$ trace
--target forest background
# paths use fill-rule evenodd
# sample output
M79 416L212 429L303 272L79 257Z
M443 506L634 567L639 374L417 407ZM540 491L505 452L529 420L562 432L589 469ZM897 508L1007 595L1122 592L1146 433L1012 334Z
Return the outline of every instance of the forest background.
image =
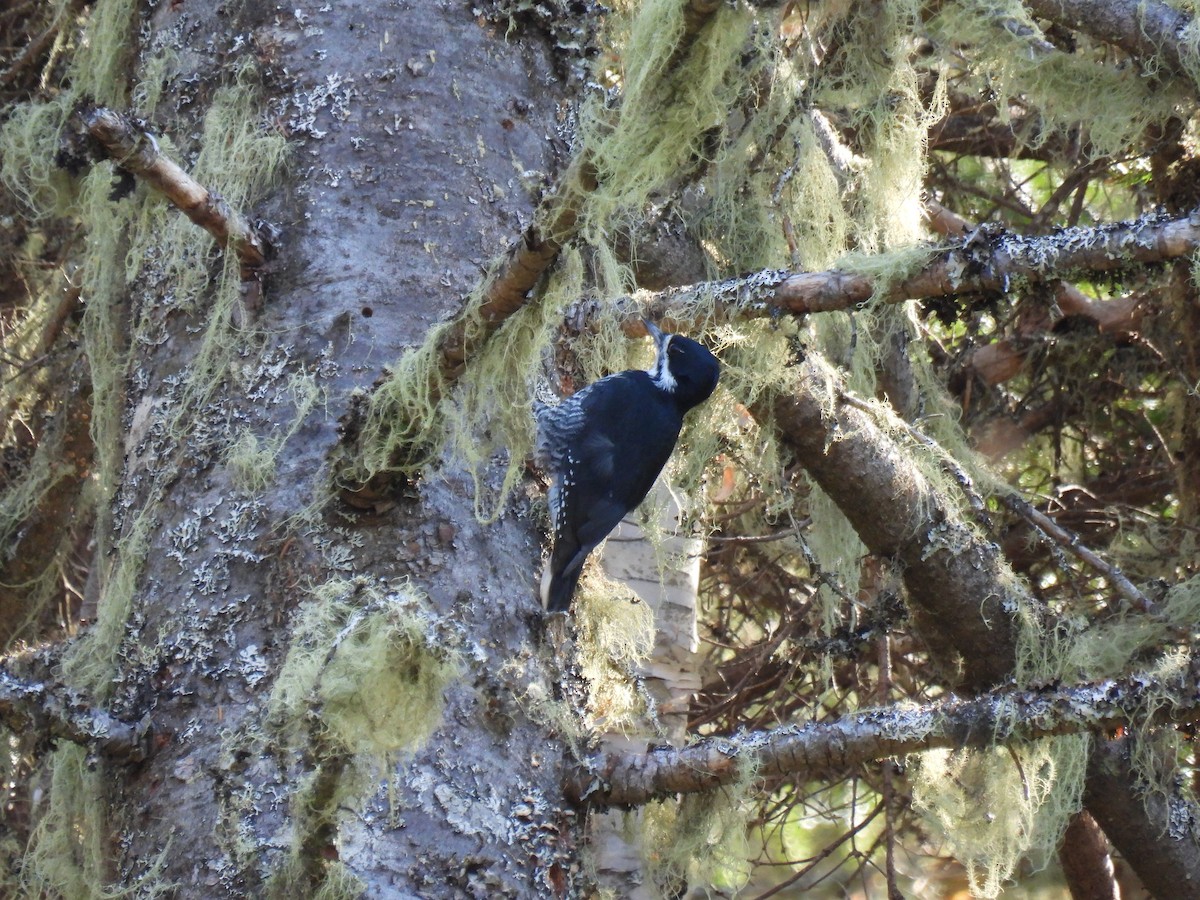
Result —
M1200 896L1196 768L1200 384L1196 130L1200 34L1192 4L1119 0L765 3L701 0L246 4L211 0L2 0L0 11L0 782L5 893L33 897L740 896ZM545 483L530 467L534 402L649 360L641 316L708 343L723 363L720 390L691 416L661 490L607 546L566 620L544 621L536 593L546 534Z

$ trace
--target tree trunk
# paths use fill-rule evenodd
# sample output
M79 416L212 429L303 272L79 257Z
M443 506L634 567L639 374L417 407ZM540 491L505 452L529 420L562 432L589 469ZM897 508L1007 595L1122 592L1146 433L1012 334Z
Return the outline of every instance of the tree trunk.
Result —
M217 156L215 191L262 160L229 158L220 130L275 128L289 138L287 166L266 197L243 198L283 231L265 284L244 283L223 307L221 277L237 279L236 268L206 261L212 238L195 226L186 234L191 273L208 265L213 282L192 308L172 307L178 276L153 278L155 237L135 236L126 320L109 323L131 348L127 362L115 352L105 401L123 427L105 434L114 487L112 523L100 557L99 624L68 655L70 679L127 720L152 715L156 753L140 768L87 764L76 747L51 756L50 815L58 837L43 836L25 878L27 885L91 891L106 883L174 886L179 897L391 894L504 896L563 895L577 879L581 821L562 803L561 770L568 755L549 711L547 671L535 639L538 532L527 516L477 523L470 480L449 465L365 515L334 503L329 461L351 396L459 305L532 208L537 178L555 171L552 135L563 90L540 35L516 33L460 4L317 3L240 9L202 0L147 11L139 46L117 48L128 59L123 92L163 91L148 125L187 168L199 153ZM220 108L243 122L216 121L214 98L235 83L258 95L269 116L259 119L251 105ZM144 187L83 223L97 242L121 205L163 203ZM94 283L85 283L84 303L99 303ZM137 34L135 12L124 33Z

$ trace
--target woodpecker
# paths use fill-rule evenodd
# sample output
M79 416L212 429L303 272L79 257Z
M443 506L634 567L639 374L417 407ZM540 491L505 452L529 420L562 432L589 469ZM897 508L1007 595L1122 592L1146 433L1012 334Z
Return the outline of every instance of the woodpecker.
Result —
M553 551L542 578L541 597L547 612L567 612L587 556L646 496L674 449L686 412L709 398L718 383L718 362L706 348L690 338L663 332L649 321L643 321L656 346L656 361L649 371L631 370L604 377L554 406L539 405L535 411L539 429L535 457L552 478L548 496L553 532Z

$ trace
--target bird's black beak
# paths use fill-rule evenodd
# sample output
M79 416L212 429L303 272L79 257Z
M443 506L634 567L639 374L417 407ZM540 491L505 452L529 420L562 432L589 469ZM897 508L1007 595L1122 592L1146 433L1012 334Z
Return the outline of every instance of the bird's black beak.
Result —
M665 337L664 333L652 322L645 318L641 319L648 333L654 340L656 347L656 351L661 351Z

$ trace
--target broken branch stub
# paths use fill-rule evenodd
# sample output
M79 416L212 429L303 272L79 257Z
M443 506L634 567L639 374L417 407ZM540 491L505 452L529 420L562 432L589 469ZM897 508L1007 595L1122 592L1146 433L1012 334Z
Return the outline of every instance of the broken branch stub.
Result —
M203 186L161 151L154 137L130 117L102 106L83 112L82 119L88 132L98 143L108 157L120 168L140 178L163 195L193 222L208 231L221 245L237 253L245 276L262 266L270 252L269 242L258 228L225 201L218 193Z

